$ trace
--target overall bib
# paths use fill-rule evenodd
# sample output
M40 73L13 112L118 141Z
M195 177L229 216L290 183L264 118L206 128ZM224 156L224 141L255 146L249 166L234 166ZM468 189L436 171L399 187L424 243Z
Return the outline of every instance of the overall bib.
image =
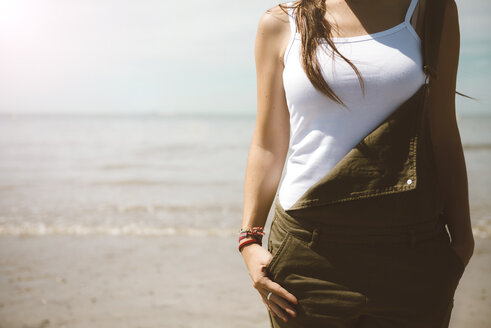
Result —
M273 257L265 268L267 276L297 297L296 317L289 316L286 323L269 312L271 327L355 327L359 328L448 327L455 291L465 268L464 263L450 246L450 237L445 226L443 193L437 177L428 119L428 99L433 79L437 78L436 65L443 20L445 0L427 0L424 16L423 57L423 70L427 77L424 85L349 151L322 179L312 186L287 210L283 209L277 197L267 246Z

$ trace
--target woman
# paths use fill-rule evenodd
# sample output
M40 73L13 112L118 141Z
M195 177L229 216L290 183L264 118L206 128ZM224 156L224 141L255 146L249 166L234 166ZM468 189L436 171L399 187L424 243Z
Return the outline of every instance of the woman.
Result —
M268 310L272 327L447 327L453 305L454 292L475 247L470 222L465 163L455 115L455 91L459 49L458 13L454 0L386 0L364 1L304 0L277 6L267 11L260 19L255 47L257 73L258 113L246 171L243 221L238 245L253 282ZM277 197L267 250L261 247L262 232L282 175L286 158L286 172Z

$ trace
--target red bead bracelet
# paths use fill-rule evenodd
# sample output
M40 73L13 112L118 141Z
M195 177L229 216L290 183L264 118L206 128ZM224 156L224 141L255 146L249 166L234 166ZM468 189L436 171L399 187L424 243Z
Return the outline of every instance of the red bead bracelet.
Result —
M264 234L263 229L263 227L257 226L250 229L245 230L241 228L239 232L239 252L241 251L242 247L248 244L253 243L257 243L261 245L262 245L262 238ZM244 238L250 237L254 238L252 239L245 240L241 242L241 240L246 239Z

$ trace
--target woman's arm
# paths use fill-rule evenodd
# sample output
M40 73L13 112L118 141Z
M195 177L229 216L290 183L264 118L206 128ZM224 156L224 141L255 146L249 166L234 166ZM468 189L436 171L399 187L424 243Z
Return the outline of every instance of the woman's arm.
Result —
M246 229L255 226L264 226L279 184L286 156L288 151L290 130L288 109L284 92L282 76L283 68L283 56L290 31L288 18L279 7L275 7L262 15L259 23L255 45L255 52L257 80L257 117L247 163L244 190L244 204L242 228ZM241 251L254 287L258 290L264 303L270 312L286 321L289 315L295 316L295 309L290 303L297 303L297 298L279 284L269 279L264 270L265 266L272 260L272 254L262 246L252 243L244 246ZM270 300L266 300L269 292L273 293Z
M438 76L434 83L430 103L430 118L431 134L439 176L445 195L445 213L452 240L452 244L459 253L466 265L472 255L474 247L474 241L471 226L468 193L468 186L466 168L463 150L457 123L455 109L455 96L460 44L460 35L458 17L458 12L455 0L447 0L446 8L437 68Z
M258 28L255 45L255 53L257 84L257 115L247 163L244 188L244 204L242 228L249 228L253 226L264 226L279 184L289 144L289 114L284 92L282 76L283 68L282 54L284 50L285 29L284 22L279 21L278 13L272 12L267 12L261 17Z

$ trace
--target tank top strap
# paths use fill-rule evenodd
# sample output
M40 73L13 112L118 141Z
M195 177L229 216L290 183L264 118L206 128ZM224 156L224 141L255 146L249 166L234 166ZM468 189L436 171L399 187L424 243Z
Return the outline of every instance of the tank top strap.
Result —
M290 37L283 59L284 66L286 66L288 55L294 43L297 31L295 19L295 15L294 11L292 7L294 2L293 1L287 3L287 10L289 19L290 29Z
M405 22L409 25L411 25L410 21L416 6L418 2L418 0L411 0L410 4L405 16Z
M292 7L294 2L293 1L287 3L287 8L290 26L291 35L293 35L294 36L296 34L296 30L295 15L294 11Z

